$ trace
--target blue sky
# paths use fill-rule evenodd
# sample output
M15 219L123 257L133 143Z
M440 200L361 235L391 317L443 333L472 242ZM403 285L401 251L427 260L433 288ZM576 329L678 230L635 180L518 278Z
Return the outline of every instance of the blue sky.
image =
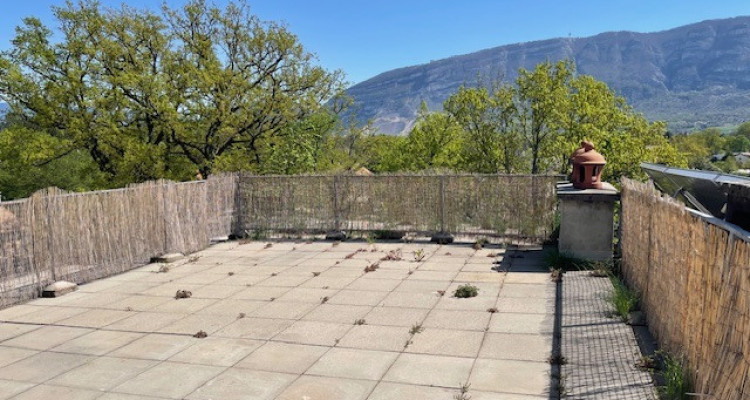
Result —
M264 20L283 21L300 39L306 49L317 54L320 62L326 68L344 70L350 83L356 83L388 70L506 44L565 36L581 37L614 30L653 32L704 20L750 14L750 0L707 1L703 0L616 0L612 1L602 0L530 0L526 1L480 0L250 0L251 9ZM16 1L4 0L4 8L0 17L0 50L9 49L14 29L24 16L37 16L50 27L56 26L50 7L63 4L64 0L48 0ZM100 0L103 5L118 7L123 3L136 7L158 9L162 0ZM167 0L170 7L179 6L184 0ZM227 0L213 0L216 5L226 4Z

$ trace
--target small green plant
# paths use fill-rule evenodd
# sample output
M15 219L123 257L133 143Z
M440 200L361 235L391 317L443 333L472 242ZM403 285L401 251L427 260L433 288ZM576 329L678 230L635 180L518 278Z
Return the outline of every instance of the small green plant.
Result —
M558 352L554 352L548 359L548 362L553 365L563 365L567 364L567 359Z
M421 323L415 323L411 328L409 332L412 336L413 335L423 332L424 329Z
M264 247L264 249L267 249L272 247L274 245L271 243L266 243Z
M320 275L322 273L320 272L312 272L313 277L316 277Z
M563 273L563 269L559 268L552 268L550 269L551 275L551 279L552 281L557 283L562 281Z
M329 297L327 296L323 297L321 299L321 304L322 304L326 303L329 299Z
M400 249L396 249L398 250L392 250L388 252L385 256L381 258L381 261L398 261L402 260L402 253Z
M198 338L205 338L208 336L206 332L202 330L199 331L193 335L193 337Z
M668 400L686 400L690 398L687 393L691 393L691 385L689 376L685 367L683 358L673 356L662 351L658 351L663 360L663 369L660 374L662 375L664 381L664 385L658 388L663 399Z
M465 284L466 285L461 285L456 289L454 293L454 297L459 298L467 298L476 297L478 294L478 289L476 286Z
M619 278L611 274L610 279L613 285L613 291L606 300L614 307L616 312L620 317L622 321L627 321L630 312L636 310L640 297L638 292L627 287L625 283Z
M354 325L364 325L366 324L366 320L361 318L359 319L357 319L354 323Z
M375 235L369 235L364 239L366 240L368 244L373 245L375 244L376 239Z
M642 355L639 359L635 364L636 368L647 371L652 371L657 368L657 364L654 356L650 355Z
M473 246L472 246L474 250L481 250L488 242L486 238L477 238L473 244Z
M486 310L487 312L493 314L498 312L498 309L495 307L491 307Z
M574 271L591 269L591 262L581 259L556 251L549 251L544 258L547 266L553 269L561 269L565 271Z
M373 272L379 268L379 264L377 263L373 263L365 268L364 271L366 273Z
M462 384L459 390L460 390L458 394L454 395L454 400L469 400L471 399L471 395L469 393L470 383L466 382L467 383Z
M425 253L423 249L419 249L414 251L414 260L415 262L419 262L423 260L425 257Z
M177 290L177 291L175 295L175 299L184 299L189 298L192 296L192 292L185 290Z

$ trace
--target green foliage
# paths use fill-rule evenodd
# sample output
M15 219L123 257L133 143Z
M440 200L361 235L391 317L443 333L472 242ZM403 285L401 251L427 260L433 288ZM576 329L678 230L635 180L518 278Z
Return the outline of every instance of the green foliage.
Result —
M53 9L61 29L56 36L36 18L27 18L17 30L12 49L0 54L0 99L9 102L11 119L62 144L46 157L53 158L74 150L85 151L112 183L118 185L162 177L189 179L199 173L204 177L218 169L247 169L264 172L296 172L319 168L316 160L329 142L326 134L334 125L322 105L342 90L341 74L328 72L316 65L314 56L303 49L297 38L282 25L260 21L245 3L231 3L222 9L210 6L203 0L190 0L182 9L170 9L165 6L160 14L128 8L104 9L95 1L84 0Z
M610 275L610 279L613 285L613 292L606 300L614 307L617 313L623 321L627 321L629 317L630 312L635 310L638 304L640 296L638 292L627 287L627 286L621 279L614 275Z
M461 285L454 291L454 297L459 298L467 298L476 297L478 294L478 288L475 286L467 284Z
M689 375L685 366L683 357L676 357L659 350L658 354L662 357L663 368L660 374L664 381L664 385L658 388L662 398L666 400L685 400L691 398L688 394L692 391L691 383Z
M70 147L66 141L23 127L13 126L0 131L0 188L3 200L27 197L40 188L53 186L72 191L79 191L97 188L106 188L110 186L104 174L100 173L90 156L85 152Z

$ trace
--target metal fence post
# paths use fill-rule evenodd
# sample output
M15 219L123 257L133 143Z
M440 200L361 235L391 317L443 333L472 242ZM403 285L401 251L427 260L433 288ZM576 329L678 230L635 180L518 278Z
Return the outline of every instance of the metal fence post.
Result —
M333 179L334 211L334 230L339 231L341 230L341 220L339 200L339 175L334 175Z
M440 233L445 233L445 176L441 174L439 183L440 182L439 186L440 190Z

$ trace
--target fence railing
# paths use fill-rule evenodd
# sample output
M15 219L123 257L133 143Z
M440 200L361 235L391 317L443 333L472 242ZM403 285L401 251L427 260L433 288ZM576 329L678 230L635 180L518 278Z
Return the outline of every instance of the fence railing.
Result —
M650 328L662 347L672 353L684 356L697 393L710 395L711 399L750 399L750 246L746 235L688 211L682 204L660 195L652 186L629 180L622 180L622 270L628 282L640 291Z
M204 181L177 183L165 181L149 182L121 189L82 193L67 193L53 188L38 192L28 199L0 203L0 308L38 296L43 287L57 280L66 280L81 283L122 272L147 262L153 256L171 252L191 253L207 246L211 237L245 233L254 230L309 232L323 232L335 229L354 231L392 230L427 233L442 232L476 234L538 240L546 239L553 230L556 176L453 175L317 176L254 176L246 174L216 175Z
M555 185L559 177L535 175L524 176L504 175L387 175L365 176L343 175L301 176L261 176L244 174L239 177L239 194L241 210L238 215L240 229L246 231L326 232L332 230L359 231L376 231L380 230L425 233L444 232L542 240L548 238L553 228L556 199Z
M66 193L56 189L49 189L38 192L28 199L0 203L0 307L36 297L44 286L57 280L67 280L80 283L119 273L148 262L151 257L170 252L193 252L204 248L213 236L229 235L233 229L233 216L235 208L237 175L218 175L203 181L177 183L166 181L148 182L121 189L81 193Z

